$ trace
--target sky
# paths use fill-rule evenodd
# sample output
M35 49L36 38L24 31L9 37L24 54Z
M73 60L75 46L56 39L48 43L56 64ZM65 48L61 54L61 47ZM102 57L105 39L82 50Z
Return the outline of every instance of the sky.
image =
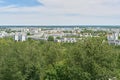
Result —
M0 0L0 25L120 25L120 0Z

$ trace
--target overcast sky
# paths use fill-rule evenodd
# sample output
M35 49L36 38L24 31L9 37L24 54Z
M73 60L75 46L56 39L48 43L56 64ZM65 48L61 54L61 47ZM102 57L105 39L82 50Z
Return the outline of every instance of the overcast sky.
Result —
M120 0L0 0L0 25L20 25L92 25L90 24L95 25L97 24L102 25L119 25L120 23Z

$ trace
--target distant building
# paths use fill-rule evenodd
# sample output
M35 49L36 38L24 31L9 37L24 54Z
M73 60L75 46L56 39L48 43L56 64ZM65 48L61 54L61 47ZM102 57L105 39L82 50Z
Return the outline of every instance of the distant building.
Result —
M14 40L17 41L19 41L19 35L17 34L14 35Z
M0 33L0 38L3 38L5 35L2 33Z
M74 38L63 38L61 39L55 39L55 42L59 42L70 43L74 43L78 41Z
M17 41L26 41L27 37L26 34L22 33L16 33L14 36L14 40Z
M20 40L21 41L26 41L27 37L26 34L22 34Z
M107 39L109 44L120 45L120 40L118 39L119 33L118 32L114 32L112 33L107 35Z
M108 34L107 39L110 40L118 40L119 33L113 32L115 33Z

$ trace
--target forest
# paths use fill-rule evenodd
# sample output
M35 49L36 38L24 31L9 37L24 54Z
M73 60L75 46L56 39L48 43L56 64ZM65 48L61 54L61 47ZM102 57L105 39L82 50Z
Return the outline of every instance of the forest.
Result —
M3 38L5 39L0 39L0 80L106 80L115 78L118 80L120 80L120 47L118 46L110 45L109 46L107 42L103 41L103 38L89 38L82 40L79 41L75 43L58 43L50 41L38 41L32 40L30 39L24 42L16 42L13 40L9 38L10 39Z

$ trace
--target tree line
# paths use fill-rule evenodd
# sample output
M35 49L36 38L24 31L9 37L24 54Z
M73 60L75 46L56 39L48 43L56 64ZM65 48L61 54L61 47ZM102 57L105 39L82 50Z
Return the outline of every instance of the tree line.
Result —
M107 42L103 42L103 39L101 38L89 38L91 39L87 39L79 41L75 43L57 43L50 41L38 41L30 40L23 42L16 42L11 39L0 39L0 80L107 80L110 78L116 78L119 80L120 78L120 47L118 46L114 46L110 45L109 46Z

